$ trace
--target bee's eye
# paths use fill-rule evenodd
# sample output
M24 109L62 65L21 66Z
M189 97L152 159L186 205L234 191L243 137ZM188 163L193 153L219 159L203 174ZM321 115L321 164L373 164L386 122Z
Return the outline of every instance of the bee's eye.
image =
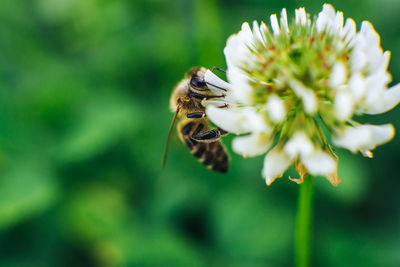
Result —
M204 80L197 77L192 77L190 83L191 86L197 88L207 88L207 85L205 81Z

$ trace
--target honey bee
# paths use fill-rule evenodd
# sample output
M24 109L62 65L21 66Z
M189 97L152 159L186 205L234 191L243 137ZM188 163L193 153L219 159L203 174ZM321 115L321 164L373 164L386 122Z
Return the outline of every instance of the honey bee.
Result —
M226 173L228 169L228 156L223 146L219 140L221 136L228 133L220 128L212 129L209 125L209 121L205 113L206 109L202 101L224 99L227 89L205 82L205 75L208 70L203 67L195 67L188 72L183 80L179 82L173 91L170 100L170 109L175 112L169 131L165 148L163 162L163 168L165 164L170 136L176 119L179 121L177 129L181 141L184 142L194 156L204 165L211 170L222 173ZM221 101L220 109L228 106ZM214 67L211 72L215 69L222 70Z

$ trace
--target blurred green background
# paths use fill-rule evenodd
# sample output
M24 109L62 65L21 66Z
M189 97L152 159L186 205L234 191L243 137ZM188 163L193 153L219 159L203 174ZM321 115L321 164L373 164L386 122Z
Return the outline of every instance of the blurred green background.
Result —
M284 6L292 18L296 7L305 6L308 13L318 14L324 1L210 0L25 0L0 0L0 266L291 266L294 223L298 186L284 177L268 188L261 177L262 157L245 160L231 152L231 166L228 175L215 174L203 167L174 136L172 141L166 169L161 172L161 159L172 114L168 110L169 97L172 89L190 67L197 65L225 68L223 50L227 36L238 31L243 21L268 20L271 13L279 13ZM391 143L378 148L372 160L338 150L340 156L339 173L343 182L335 189L323 178L316 179L313 262L317 266L400 266L400 223L399 170L400 134ZM383 49L392 51L390 70L393 75L393 84L400 81L400 1L396 0L330 1L337 8L360 24L363 19L370 20L381 36ZM400 130L400 107L383 115L362 119L374 123L391 122ZM232 137L226 137L223 142L228 146Z

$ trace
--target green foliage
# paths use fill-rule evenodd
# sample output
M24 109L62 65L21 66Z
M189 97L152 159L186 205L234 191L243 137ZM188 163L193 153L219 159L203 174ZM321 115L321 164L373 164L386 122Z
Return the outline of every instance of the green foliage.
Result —
M0 230L8 229L9 227L29 219L30 217L40 215L46 210L52 207L59 197L60 189L55 179L53 174L49 172L48 166L30 159L21 159L22 165L20 163L10 166L10 170L3 172L3 176L0 182Z
M0 7L0 266L287 266L292 264L293 229L298 186L282 177L269 188L261 178L262 158L244 159L232 154L230 170L227 176L213 173L204 168L176 138L172 138L166 169L161 171L161 160L166 136L172 115L168 110L169 96L173 87L190 67L197 65L224 67L223 49L227 36L239 29L243 20L268 19L267 15L286 7L291 15L297 1L228 1L206 0L185 1L141 0L136 1L72 0L48 0L26 1L2 0ZM399 183L397 168L400 143L397 135L392 143L378 148L374 160L365 159L340 152L339 174L343 182L335 189L323 178L316 178L314 234L314 264L322 266L395 266L400 264L398 232L400 203L397 194ZM360 18L370 19L382 37L384 49L394 52L390 68L397 83L400 75L398 17L395 11L400 5L395 1L385 0L382 14L373 0L364 3L337 0L333 4L360 23ZM399 129L399 111L395 110L377 119L380 123L390 121ZM317 12L323 3L315 1L305 7L312 12ZM231 136L223 140L229 146Z

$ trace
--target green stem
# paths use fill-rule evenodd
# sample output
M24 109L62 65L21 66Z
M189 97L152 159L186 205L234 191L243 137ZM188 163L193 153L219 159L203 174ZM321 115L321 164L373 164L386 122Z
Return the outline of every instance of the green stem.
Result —
M297 267L306 267L310 266L311 252L311 224L313 204L313 178L309 175L305 180L300 186L299 193L297 214L295 236L295 262Z

